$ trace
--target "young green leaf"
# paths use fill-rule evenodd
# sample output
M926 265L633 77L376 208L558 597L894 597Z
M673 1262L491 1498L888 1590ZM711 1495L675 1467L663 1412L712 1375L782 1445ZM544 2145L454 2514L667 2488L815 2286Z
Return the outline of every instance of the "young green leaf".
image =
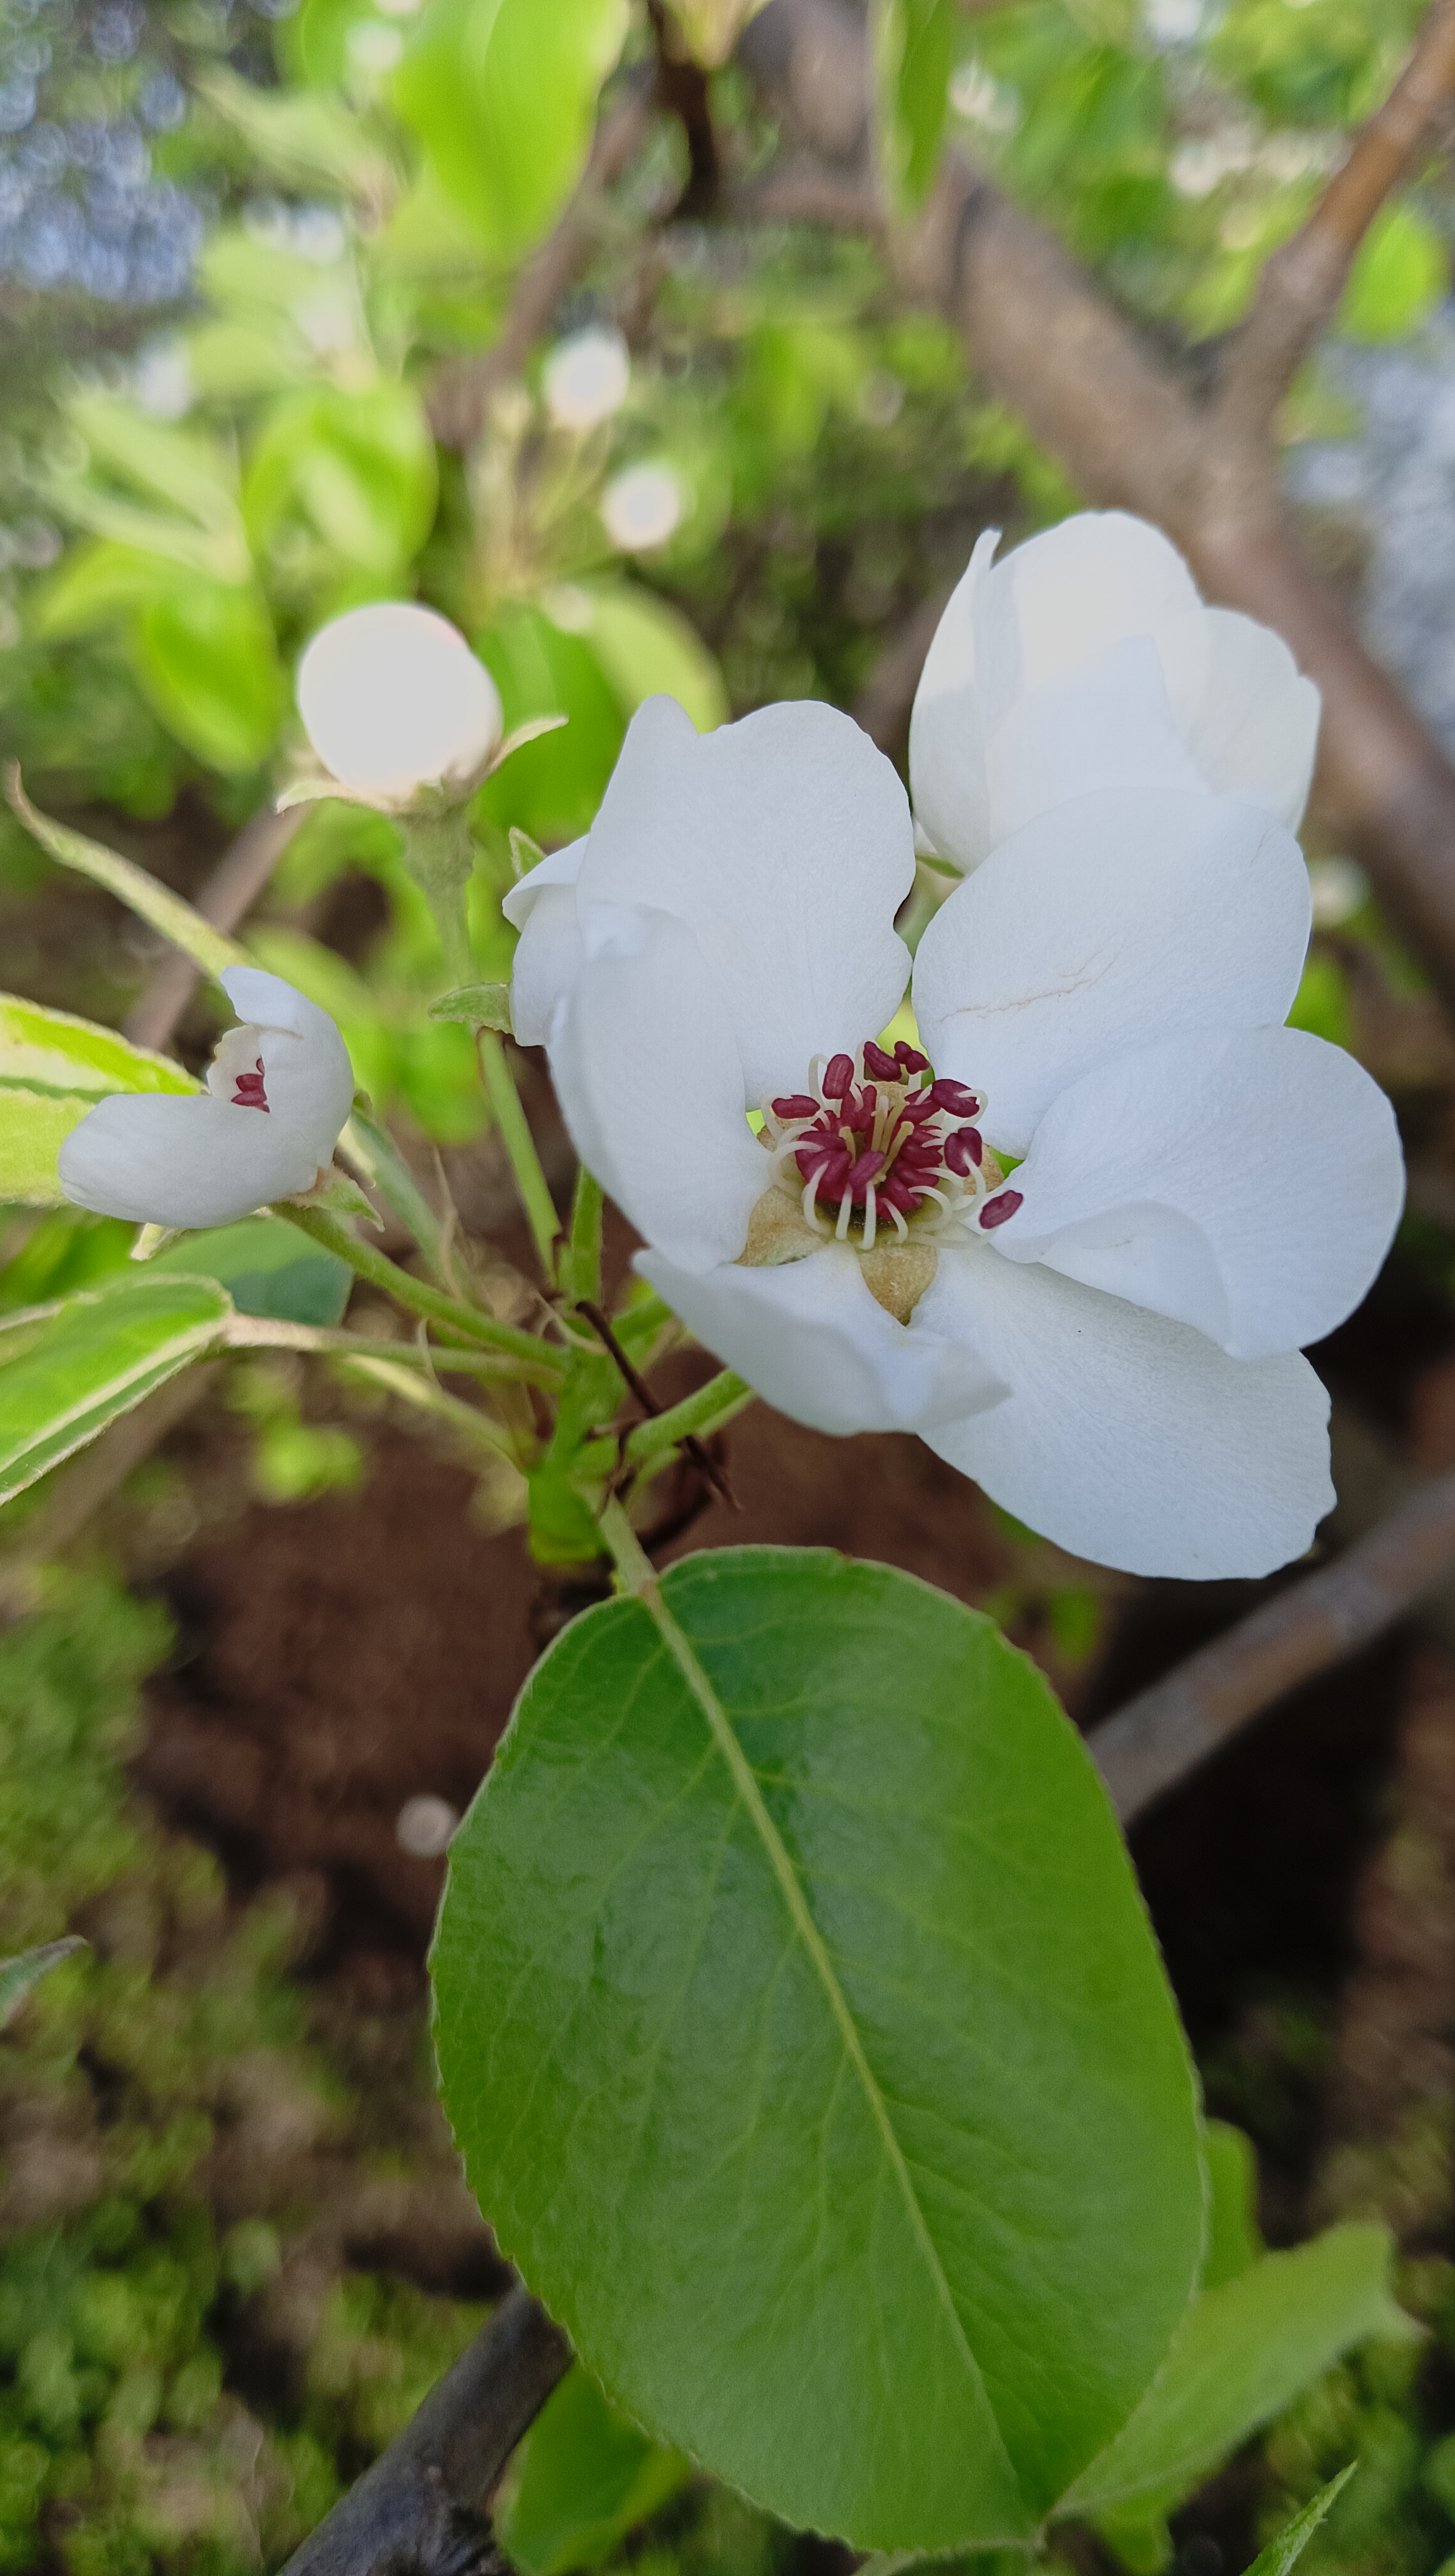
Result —
M48 1972L68 1957L88 1946L83 1937L72 1935L32 1948L12 1958L0 1962L0 2032L6 2028L28 1995Z
M517 2454L515 2482L504 2510L496 2518L497 2535L512 2565L528 2576L570 2576L573 2570L600 2566L611 2558L621 2540L679 2489L691 2473L691 2463L679 2453L654 2444L612 2406L595 2379L577 2363L555 2389Z
M443 995L429 1006L429 1017L436 1019L461 1022L473 1028L487 1028L507 1033L511 1030L509 985L496 983L463 986Z
M1358 2467L1356 2461L1351 2463L1316 2495L1294 2520L1264 2548L1247 2572L1247 2576L1288 2576L1309 2541Z
M1264 2252L1256 2214L1257 2168L1254 2147L1242 2131L1225 2122L1210 2119L1205 2126L1204 2151L1209 2177L1209 2236L1200 2287L1204 2294L1252 2269Z
M20 821L52 858L104 887L172 944L191 957L207 976L214 976L227 966L250 963L246 950L217 930L181 898L130 860L48 817L34 807L24 793L18 763L11 763L4 774L7 799Z
M139 682L160 720L174 736L206 764L230 775L255 770L270 750L285 703L286 686L267 605L256 589L194 577L148 599L138 611L132 630L132 649Z
M1292 2252L1273 2254L1200 2297L1190 2309L1161 2373L1117 2438L1062 2497L1058 2512L1088 2515L1148 2495L1190 2487L1350 2348L1373 2337L1408 2339L1416 2330L1392 2297L1389 2281L1393 2247L1387 2230L1377 2225L1341 2225Z
M225 1291L211 1280L146 1272L119 1277L65 1301L28 1345L0 1371L0 1504L26 1488L217 1342L232 1309Z
M901 1573L819 1552L747 1547L690 1558L645 1594L594 1608L567 1628L528 1682L496 1764L454 1844L434 1963L443 2087L475 2190L503 2245L633 2417L789 2519L868 2547L940 2550L1022 2540L1147 2389L1189 2298L1203 2243L1197 2122L1187 2054L1124 1847L1085 1750L1036 1671L985 1618Z

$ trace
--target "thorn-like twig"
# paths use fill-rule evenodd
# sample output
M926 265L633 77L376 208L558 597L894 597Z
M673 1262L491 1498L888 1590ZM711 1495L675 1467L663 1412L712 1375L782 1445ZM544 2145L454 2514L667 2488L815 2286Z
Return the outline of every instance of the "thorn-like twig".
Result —
M607 1350L636 1400L650 1418L659 1417L663 1409L623 1349L606 1316L593 1300L579 1300L575 1310L585 1316ZM688 1433L677 1445L693 1462L719 1496L734 1509L740 1508L728 1479L697 1435Z

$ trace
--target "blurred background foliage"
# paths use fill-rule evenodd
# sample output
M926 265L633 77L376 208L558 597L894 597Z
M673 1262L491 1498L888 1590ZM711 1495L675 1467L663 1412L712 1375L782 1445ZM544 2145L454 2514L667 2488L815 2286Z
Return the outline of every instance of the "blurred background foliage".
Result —
M458 622L497 679L508 727L561 711L569 726L515 756L478 796L471 929L482 980L508 974L512 829L549 847L588 827L636 705L667 688L703 727L785 695L861 701L886 650L958 573L981 526L1019 536L1077 505L1058 468L970 377L950 329L905 307L875 252L820 228L698 212L685 134L664 115L594 215L590 245L541 342L491 383L465 451L436 439L441 390L493 349L523 274L579 180L599 112L648 85L663 12L599 0L0 0L0 737L35 795L194 891L239 828L287 782L301 753L290 675L307 636L344 606L420 595ZM434 2188L447 2165L419 2029L384 2062L325 2017L294 1969L298 1927L285 1899L229 1899L215 1862L148 1819L128 1787L137 1681L169 1651L162 1619L101 1570L46 1577L39 1608L0 1636L0 1952L81 1929L94 1943L38 1987L0 2040L7 2161L0 2212L0 2567L24 2576L217 2576L277 2563L404 2419L479 2318L480 2305L316 2244L315 2215L344 2172ZM1304 217L1346 134L1388 89L1420 11L1413 0L892 0L881 11L887 177L907 211L925 194L942 140L961 141L1166 344L1206 353L1244 312L1263 259ZM423 1015L441 974L434 928L384 818L323 803L296 829L249 934L259 956L335 1014L373 1100L424 1147L468 1144L488 1119L466 1031ZM1455 2452L1443 2397L1455 2366L1455 2271L1430 2257L1401 2286L1432 2332L1426 2356L1378 2349L1338 2369L1274 2432L1254 2473L1255 2522L1269 2532L1355 2452L1366 2464L1318 2545L1318 2565L1376 2576L1455 2571ZM527 2576L631 2562L638 2576L772 2576L800 2545L645 2441L575 2374L516 2463L503 2533ZM1306 370L1281 424L1291 453L1359 432L1343 351L1415 341L1446 299L1455 211L1440 167L1380 217L1354 270L1334 352ZM8 818L0 830L4 982L103 1019L120 1017L155 959L143 936L103 937ZM280 1503L357 1478L358 1441L304 1420L284 1371L238 1364L228 1399L253 1443L255 1489ZM1296 1016L1343 1042L1362 965L1417 990L1352 870L1316 855L1319 934ZM130 1231L63 1212L0 1227L0 1308L31 1304L123 1261ZM739 70L710 70L712 116L728 181L749 186L774 142ZM552 343L590 328L619 334L630 364L609 403L552 378ZM1070 1660L1088 1652L1098 1605L1066 1592L1048 1614ZM707 60L742 11L673 0ZM1276 2145L1277 2118L1221 2070L1235 2116ZM1426 1226L1415 1251L1448 1292L1449 1239ZM1291 2082L1309 2035L1290 2025L1273 2055ZM287 2188L267 2186L283 2138L303 2142ZM183 1052L206 1052L196 1005Z

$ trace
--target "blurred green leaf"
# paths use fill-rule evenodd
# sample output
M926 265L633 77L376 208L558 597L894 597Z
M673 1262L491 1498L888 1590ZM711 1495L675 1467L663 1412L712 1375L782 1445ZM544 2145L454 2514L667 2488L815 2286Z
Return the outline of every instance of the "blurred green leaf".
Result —
M202 71L196 83L201 98L242 138L263 169L296 186L336 188L378 210L394 193L395 173L389 158L361 116L338 99L265 88L220 66Z
M418 396L403 384L381 384L348 392L334 386L317 386L285 396L270 411L253 450L244 487L244 515L254 546L268 547L291 512L305 515L323 542L347 562L381 574L400 573L420 548L433 521L437 489L436 448Z
M1446 243L1429 222L1408 204L1386 205L1376 217L1358 251L1340 308L1336 327L1353 339L1378 343L1406 338L1428 319L1449 289L1450 255Z
M1264 2251L1256 2217L1257 2165L1253 2147L1242 2131L1223 2121L1207 2121L1203 2147L1210 2183L1208 2246L1200 2286L1205 2293L1251 2270Z
M1160 2375L1116 2440L1085 2470L1061 2501L1061 2512L1087 2514L1190 2487L1351 2347L1375 2337L1408 2339L1416 2330L1390 2294L1393 2241L1383 2227L1351 2224L1337 2227L1292 2252L1272 2254L1194 2300Z
M118 1091L191 1093L199 1086L174 1060L138 1047L107 1027L10 995L0 994L0 1085L18 1084L99 1098Z
M258 767L271 749L287 700L286 683L267 606L258 592L195 578L148 601L139 612L132 631L132 651L139 682L162 723L202 762L226 774L246 773Z
M556 843L587 829L595 814L625 735L623 708L586 636L566 631L539 608L522 603L503 610L497 619L471 639L500 691L507 732L536 717L564 710L569 719L566 730L524 747L481 789L480 809L501 827L518 826L539 842Z
M36 1092L17 1084L0 1086L0 1203L53 1208L64 1202L57 1169L59 1151L67 1135L95 1105L95 1098L52 1091Z
M513 2489L496 2526L502 2548L525 2576L571 2576L571 2571L604 2565L625 2536L658 2509L691 2475L691 2463L680 2454L654 2444L612 2406L596 2380L577 2362L553 2392L521 2446Z
M129 859L39 811L24 794L18 763L5 771L5 795L16 816L52 858L105 888L165 939L191 957L207 975L214 976L227 967L250 962L247 951L208 922L185 901Z
M232 1309L224 1291L211 1281L185 1277L155 1278L137 1271L67 1300L20 1355L0 1364L0 1504L24 1490L217 1342Z
M501 259L519 255L546 230L581 175L589 148L598 92L619 56L629 22L626 0L622 0L479 0L427 0L395 82L396 103L428 152L444 189L473 223L485 247Z
M227 1227L186 1234L155 1257L148 1266L149 1275L176 1273L215 1280L226 1290L237 1313L330 1328L341 1322L355 1275L348 1264L280 1219L252 1218Z
M84 1938L72 1935L43 1944L14 1957L0 1962L0 2031L6 2027L28 1995L49 1971L88 1945Z
M897 206L907 214L922 205L936 173L948 110L948 86L955 55L957 16L953 0L874 0L872 18L878 111L878 133L881 168Z
M49 579L38 586L29 604L29 622L34 632L45 637L62 637L85 633L112 623L179 582L179 567L175 556L162 555L109 538L95 538L70 549Z
M703 733L726 721L730 712L726 689L715 658L682 613L644 586L624 583L586 585L579 595L586 604L584 629L598 662L628 717L649 697L660 692L674 696Z

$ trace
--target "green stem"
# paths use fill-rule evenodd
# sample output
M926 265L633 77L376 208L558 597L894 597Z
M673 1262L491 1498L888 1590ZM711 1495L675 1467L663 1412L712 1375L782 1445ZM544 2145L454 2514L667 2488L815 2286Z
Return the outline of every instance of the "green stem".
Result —
M226 1346L231 1349L286 1349L325 1357L383 1359L418 1368L422 1373L461 1373L494 1385L536 1384L553 1393L560 1389L560 1374L546 1358L532 1362L507 1354L470 1350L294 1324L266 1318L233 1317L226 1330Z
M600 1517L601 1532L616 1569L617 1589L624 1594L638 1595L654 1589L657 1581L656 1573L632 1529L621 1503L614 1496L605 1506Z
M521 1201L531 1227L546 1283L555 1284L554 1244L561 1228L502 1040L495 1033L481 1029L476 1036L485 1089L511 1163Z
M406 1228L436 1274L440 1276L441 1221L429 1205L392 1137L372 1115L356 1107L342 1136L342 1148Z
M573 1201L567 1250L562 1261L561 1285L567 1306L599 1301L601 1289L601 1260L603 1221L603 1193L600 1185L583 1164L579 1167Z
M278 1202L274 1211L347 1263L366 1281L409 1311L488 1348L509 1353L551 1373L558 1381L566 1369L537 1337L463 1305L410 1274L353 1233L352 1229L325 1211Z
M707 1437L724 1427L755 1399L755 1391L732 1370L724 1370L675 1406L637 1426L628 1437L625 1450L626 1460L635 1467L650 1463L690 1436Z

